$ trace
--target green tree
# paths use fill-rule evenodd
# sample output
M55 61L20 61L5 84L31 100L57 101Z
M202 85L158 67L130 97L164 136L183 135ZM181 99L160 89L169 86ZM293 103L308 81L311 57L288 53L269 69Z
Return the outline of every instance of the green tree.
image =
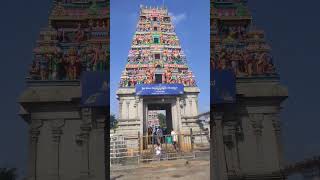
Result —
M164 114L160 113L159 112L158 116L160 127L166 127L166 116Z
M17 169L15 168L0 168L0 180L16 180L17 178Z
M116 129L117 127L117 123L118 123L116 118L114 114L110 114L110 129Z

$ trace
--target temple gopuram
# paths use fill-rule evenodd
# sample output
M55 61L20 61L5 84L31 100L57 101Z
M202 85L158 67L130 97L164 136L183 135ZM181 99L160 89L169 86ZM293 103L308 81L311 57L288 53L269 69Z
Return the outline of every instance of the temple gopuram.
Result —
M264 32L255 28L252 22L253 18L247 4L247 0L211 0L211 79L213 82L211 107L212 123L212 134L211 155L213 163L211 167L211 178L219 179L286 179L280 171L284 164L282 152L280 117L281 104L288 96L288 92L286 88L280 84L280 79L275 67L274 60L271 54L271 48L266 42Z
M127 144L131 144L133 149L141 145L143 149L148 148L148 142L144 140L141 142L138 141L139 136L152 136L152 132L156 128L163 128L154 125L148 117L148 112L160 110L165 111L166 117L166 131L170 133L173 130L178 133L190 134L190 129L197 133L200 129L198 117L198 95L200 91L196 84L193 73L188 66L186 57L180 45L180 41L175 32L174 24L172 22L172 17L169 16L168 9L164 7L146 7L141 5L139 18L136 31L134 34L125 69L122 74L117 94L119 102L119 116L117 134L125 137Z
M50 13L48 26L41 30L33 53L34 55L26 81L26 88L18 99L20 106L19 114L29 126L29 147L27 179L31 180L54 179L58 180L89 179L100 180L105 178L105 143L104 131L106 118L109 114L107 109L109 108L107 83L109 71L109 1L105 0L53 0L53 5Z
M121 78L120 87L135 87L136 84L153 84L157 83L172 84L178 83L187 86L196 86L193 73L189 68L187 64L186 57L180 45L179 39L174 31L174 27L166 9L142 9L137 27L136 32L133 38L132 45L129 53L126 67L122 74Z

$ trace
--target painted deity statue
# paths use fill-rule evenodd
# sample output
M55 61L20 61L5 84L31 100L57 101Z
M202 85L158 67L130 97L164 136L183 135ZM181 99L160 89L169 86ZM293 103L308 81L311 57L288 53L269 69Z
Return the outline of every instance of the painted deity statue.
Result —
M79 73L79 69L80 61L75 48L71 48L68 53L67 61L68 65L68 79L71 80L76 80L78 77Z
M98 49L97 47L97 58L98 56L97 65L97 71L101 71L101 72L105 70L106 70L106 55L105 51L102 46L101 44Z
M40 64L40 70L41 80L47 80L48 74L48 55L45 54L45 55L40 56L40 60L39 58Z
M81 28L81 24L79 22L77 30L75 33L75 42L79 43L83 41L85 37L85 33L84 32Z

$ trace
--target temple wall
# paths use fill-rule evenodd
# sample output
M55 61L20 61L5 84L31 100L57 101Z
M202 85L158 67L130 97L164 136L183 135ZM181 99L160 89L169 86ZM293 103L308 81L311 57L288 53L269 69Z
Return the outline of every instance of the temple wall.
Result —
M240 154L239 157L240 161L240 165L243 171L252 173L257 172L270 172L279 170L281 155L279 158L277 141L276 134L277 133L273 125L274 121L279 121L279 119L275 119L273 114L277 112L270 112L270 109L275 109L276 111L277 106L271 107L260 107L262 106L256 108L261 112L250 111L248 116L241 116L240 121L242 124L244 136L244 141L240 141L238 146Z
M213 114L213 123L212 132L213 136L212 157L215 158L211 170L216 179L247 180L254 180L263 179L268 180L285 179L280 172L283 163L280 120L279 116L282 102L288 97L288 93L287 88L281 85L274 59L271 52L271 48L266 40L264 31L256 28L252 20L253 18L248 5L248 1L231 1L222 0L218 1L211 1L211 42L212 46L211 55L211 71L220 72L232 72L237 81L235 83L230 77L230 85L236 83L236 99L235 103L228 104L228 102L220 104L214 104L211 110ZM227 74L224 79L222 73L221 76L215 74L212 82L215 86L219 86L217 81L227 81ZM233 88L226 86L233 95ZM234 48L229 48L231 43ZM237 57L237 61L232 57ZM227 93L220 94L223 96Z
M250 125L250 121L249 117L245 116L246 117L241 117L240 121L242 122L243 134L245 141L240 141L238 142L239 152L239 158L240 166L244 171L249 172L255 171L255 165L253 166L251 165L255 164L255 160L257 156L255 145L256 143L253 127ZM251 148L246 148L246 147L250 147Z
M120 134L126 134L130 136L136 136L137 138L138 132L143 131L141 128L142 127L142 123L140 119L142 119L143 104L141 102L137 102L136 98L134 95L134 88L122 88L118 90L117 95L118 93L119 107L118 127L115 133Z
M221 123L221 128L223 132L221 137L216 135L216 138L223 138L223 149L221 149L221 145L215 144L215 148L220 149L214 151L221 153L216 155L225 157L225 162L221 161L216 164L220 167L220 172L225 172L232 179L236 177L243 176L258 179L259 176L268 177L277 179L281 178L279 174L273 174L282 168L283 162L281 136L280 117L279 117L282 101L286 99L287 95L287 90L272 79L262 79L258 81L256 80L237 81L237 103L231 108L226 108L222 111L214 110L216 128L218 128L217 124Z
M97 82L102 81L100 90L107 92L107 77L103 74L108 72L110 55L108 50L109 38L109 9L106 0L92 3L84 1L80 4L73 1L59 1L53 0L52 9L49 13L48 25L41 30L33 52L31 67L26 78L26 88L19 97L20 109L19 114L29 125L29 155L27 180L98 180L105 179L104 128L107 110L102 108L82 108L80 101L86 93L81 91L80 79L86 79L82 85L83 90L92 89L85 86L88 81L85 73L97 72ZM90 99L86 99L86 104L96 100L92 95ZM99 55L99 62L93 60L93 54ZM96 12L89 17L87 12L90 9ZM63 58L64 63L56 63ZM77 68L70 68L72 63ZM40 69L38 64L42 64ZM92 49L89 53L88 48ZM74 61L76 59L81 61Z
M264 156L264 164L266 168L266 171L274 171L280 169L278 168L282 168L281 161L284 157L282 157L281 153L280 155L277 148L271 148L274 147L278 147L277 141L278 141L277 135L277 131L276 129L273 120L277 120L272 118L273 115L265 115L265 120L263 124L265 131L262 132L262 141L264 146L263 151L265 155ZM277 119L279 121L281 119Z
M28 180L43 179L57 179L64 180L93 179L97 180L104 179L105 175L104 162L104 125L106 116L103 111L99 111L95 109L87 108L79 108L79 101L70 101L70 99L75 99L79 93L75 93L71 96L63 94L67 96L62 96L58 93L63 93L63 89L66 88L74 92L78 92L80 90L78 86L62 86L61 90L55 86L49 87L51 83L47 83L45 93L42 88L32 87L28 87L19 100L21 107L25 112L21 115L29 124L30 133L29 154L29 161ZM31 88L33 93L29 94Z
M181 114L182 118L181 122L182 126L182 130L186 133L190 133L190 129L191 127L193 131L198 132L196 131L201 131L201 128L199 124L198 113L199 115L198 108L198 94L199 90L197 89L192 89L191 91L189 88L181 100L183 100L184 105L181 109Z

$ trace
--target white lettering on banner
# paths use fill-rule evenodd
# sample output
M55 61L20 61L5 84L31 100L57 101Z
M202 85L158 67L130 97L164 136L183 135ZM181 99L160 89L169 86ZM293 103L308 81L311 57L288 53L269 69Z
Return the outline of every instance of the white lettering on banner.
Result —
M142 90L155 90L159 91L169 89L173 90L177 90L179 88L177 87L142 87Z
M145 94L146 95L162 95L179 94L183 94L183 85L178 84L172 85L174 84L168 85L164 85L160 84L158 85L149 85L137 86L136 90L136 94L139 95Z

